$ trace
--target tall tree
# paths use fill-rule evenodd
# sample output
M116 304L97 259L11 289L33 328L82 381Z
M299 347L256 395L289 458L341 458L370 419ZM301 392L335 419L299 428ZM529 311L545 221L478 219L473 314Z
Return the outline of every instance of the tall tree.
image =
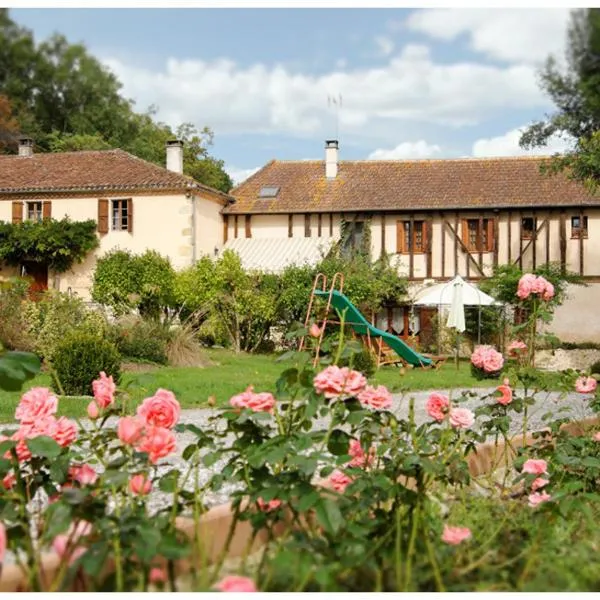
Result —
M19 127L18 123L12 112L11 104L7 96L0 95L0 151L4 149L14 147L18 133Z

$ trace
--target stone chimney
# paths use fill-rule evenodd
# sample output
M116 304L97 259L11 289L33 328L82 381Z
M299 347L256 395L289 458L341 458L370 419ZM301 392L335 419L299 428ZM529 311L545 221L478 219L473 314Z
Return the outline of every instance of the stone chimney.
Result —
M33 155L33 148L34 142L32 138L26 137L19 137L18 155L20 156L29 157Z
M327 179L335 179L338 171L339 151L339 145L337 140L327 140L325 143L325 173Z
M170 140L166 142L166 169L179 174L183 174L183 141L179 140Z

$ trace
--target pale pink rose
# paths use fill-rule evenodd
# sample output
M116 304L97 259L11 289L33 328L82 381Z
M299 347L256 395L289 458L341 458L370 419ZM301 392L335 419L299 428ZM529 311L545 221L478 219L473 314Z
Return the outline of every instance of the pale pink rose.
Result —
M255 412L271 412L275 405L275 399L271 393L264 392L260 393L254 393L250 398L247 403L247 407Z
M25 424L31 424L41 418L43 419L52 416L57 412L58 404L58 399L49 389L40 387L35 387L23 394L15 412L15 418Z
M85 520L81 519L75 523L71 523L67 533L72 539L74 541L79 541L80 537L85 537L90 535L93 527L91 523Z
M29 432L27 428L22 427L11 436L10 440L17 442L15 450L16 452L18 461L23 462L28 461L32 455L26 443L26 439L30 439ZM7 460L12 459L12 451L7 451L4 456Z
M7 537L5 525L0 521L0 565L2 565L4 561L5 556L7 547Z
M554 297L555 293L555 289L552 283L551 283L547 281L545 283L545 288L541 296L542 300L547 301L549 301Z
M477 368L483 369L484 356L486 351L487 346L478 346L473 352L470 359L472 364Z
M52 540L52 547L61 559L68 559L69 564L71 564L80 558L87 551L84 547L76 545L70 540L68 535L64 534L59 534Z
M309 330L309 334L313 337L316 338L320 337L321 333L321 329L319 327L316 323L314 323L310 326Z
M533 292L533 288L538 278L534 275L529 273L522 276L518 282L518 286L517 295L519 299L524 300L528 298Z
M137 448L141 452L148 453L150 462L155 463L160 459L167 456L176 450L176 438L174 434L170 429L162 427L148 427Z
M529 459L523 464L522 471L524 473L538 475L546 474L547 470L547 462L542 459Z
M430 417L439 422L443 421L444 418L450 407L450 402L448 396L437 392L430 393L430 395L426 403L426 411Z
M535 507L547 501L551 500L551 496L546 492L534 492L528 496L528 503L531 508Z
M342 368L332 365L320 372L314 379L314 386L317 392L324 394L326 398L331 399L337 398L341 396L357 396L366 386L366 378L361 373L351 370L347 367Z
M545 478L537 477L532 483L531 487L533 492L534 492L548 485L549 481L548 479L543 479Z
M164 389L158 389L154 396L145 399L141 405L137 408L137 415L143 419L146 424L158 427L172 428L176 425L180 415L180 405L172 392Z
M83 486L88 485L93 485L97 481L98 477L97 472L89 465L85 464L78 466L74 466L69 469L69 473L71 478L79 483Z
M129 486L130 491L135 495L146 495L151 492L152 486L151 481L143 474L136 474L130 479Z
M329 476L328 481L332 488L339 493L344 493L347 486L352 483L353 479L344 473L338 470L336 470Z
M449 414L449 420L450 424L453 428L460 429L466 429L472 426L474 422L474 416L473 412L466 408L456 407L458 408L451 408Z
M532 294L543 295L546 289L547 280L541 276L537 276L534 281L532 281L531 290Z
M522 355L527 349L527 345L520 340L514 340L509 344L507 349L509 356L513 357L517 357Z
M107 377L105 372L101 372L99 379L93 381L92 384L93 394L96 401L101 408L106 408L114 403L114 395L116 391L116 384L114 383L112 375Z
M92 401L88 404L87 409L87 413L89 418L93 420L97 419L98 418L100 413L99 408L95 401Z
M254 387L252 385L247 387L245 391L232 397L230 400L230 405L236 408L246 408L253 394Z
M53 436L54 440L62 447L66 447L68 446L77 439L77 426L75 422L70 420L65 417L60 417L56 422L56 429Z
M600 442L600 432L596 432L593 436L592 439L597 442Z
M269 512L276 509L280 507L282 503L281 500L273 499L267 502L261 498L257 498L257 503L261 511L265 512Z
M221 592L256 592L258 591L253 580L247 577L234 575L230 575L225 577L215 584L215 589Z
M121 442L128 445L134 445L140 438L144 429L144 425L143 421L136 417L123 417L118 420L117 433L118 437Z
M153 567L149 573L149 582L155 584L165 583L167 580L167 574L164 568L157 567Z
M362 447L360 441L352 439L349 444L348 454L353 458L348 464L350 466L360 468L371 466L371 465L375 459L375 455L376 451L374 446L371 446L367 456L367 454Z
M596 380L592 377L581 376L576 380L575 384L575 388L577 392L583 394L592 393L596 390L597 384Z
M504 363L504 359L501 353L498 352L492 348L489 348L484 356L483 363L483 370L489 373L494 373L501 370Z
M449 526L445 524L441 538L442 541L450 545L457 545L466 540L471 538L472 534L470 528Z
M366 386L364 390L359 393L357 397L360 402L365 405L377 409L386 409L392 406L392 395L385 386L380 385L376 387L370 386Z
M511 403L513 399L513 391L509 385L504 384L497 387L497 391L501 392L501 396L497 398L497 402L502 405L505 406Z
M16 478L15 473L12 471L6 475L3 479L2 481L2 485L4 489L9 490L13 488L16 483Z

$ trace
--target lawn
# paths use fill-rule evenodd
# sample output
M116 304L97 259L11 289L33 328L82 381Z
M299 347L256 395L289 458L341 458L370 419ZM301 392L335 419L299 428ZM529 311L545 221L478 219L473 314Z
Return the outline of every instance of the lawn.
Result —
M157 388L165 388L173 391L183 407L188 409L206 407L211 396L215 398L217 406L224 406L231 396L242 391L249 385L254 385L257 391L274 391L277 378L284 369L293 365L289 362L277 362L274 355L236 354L227 350L207 350L207 354L213 364L205 368L188 367L184 368L148 366L146 371L141 364L136 372L124 372L120 387L130 393L133 406L144 398L154 393ZM462 362L458 370L453 363L446 363L440 370L407 369L404 373L398 367L383 367L371 379L371 383L386 385L393 392L405 391L479 387L489 387L493 382L482 382L472 378L468 362ZM0 391L0 422L7 423L12 421L20 393L11 393ZM71 416L84 416L89 399L66 397L61 400L59 413ZM50 377L46 374L41 374L25 386L26 390L34 386L50 386Z

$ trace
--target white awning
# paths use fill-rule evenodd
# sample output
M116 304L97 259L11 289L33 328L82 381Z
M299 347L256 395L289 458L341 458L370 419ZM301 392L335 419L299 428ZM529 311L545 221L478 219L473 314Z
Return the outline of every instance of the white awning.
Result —
M458 275L456 278L449 282L434 285L424 288L417 294L413 304L420 306L435 306L446 305L450 306L452 304L454 285L458 282L462 282L462 303L466 306L483 306L500 305L502 304L476 287L476 286L465 281Z
M257 270L265 272L280 272L290 265L300 266L304 265L315 266L324 258L338 239L330 238L300 237L296 238L235 238L227 241L221 251L228 249L234 251L240 256L244 270Z

